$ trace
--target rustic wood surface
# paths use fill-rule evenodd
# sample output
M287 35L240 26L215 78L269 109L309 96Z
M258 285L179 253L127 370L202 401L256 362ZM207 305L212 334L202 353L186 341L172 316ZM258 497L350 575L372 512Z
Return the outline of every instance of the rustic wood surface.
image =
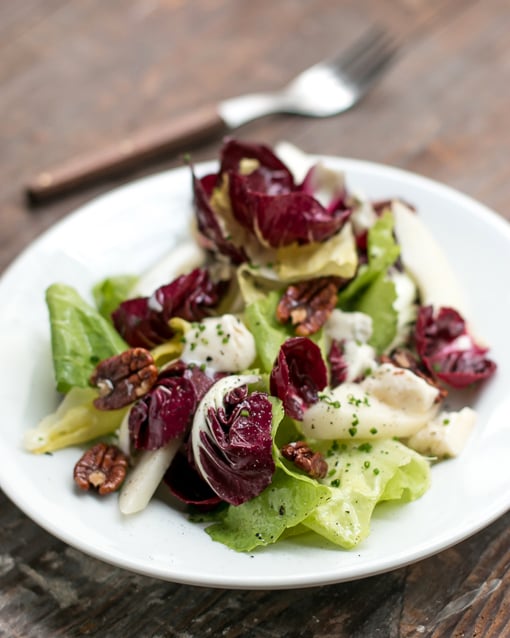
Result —
M387 163L424 174L468 193L510 219L510 37L510 6L508 0L262 0L189 0L4 0L0 5L0 267L2 271L27 244L78 205L132 177L107 182L33 209L25 201L23 187L39 171L126 135L142 125L175 116L201 104L245 92L279 86L299 70L346 45L373 21L385 25L403 41L402 55L380 85L356 108L341 116L320 121L278 115L248 125L238 132L239 137L273 144L284 138L311 152L338 154ZM345 637L510 637L509 513L473 537L436 556L393 572L351 583L291 591L234 591L185 586L134 575L92 559L46 534L0 494L0 637L108 636ZM178 165L179 158L171 157L135 173L136 177ZM197 161L215 156L218 145L214 141L192 151Z

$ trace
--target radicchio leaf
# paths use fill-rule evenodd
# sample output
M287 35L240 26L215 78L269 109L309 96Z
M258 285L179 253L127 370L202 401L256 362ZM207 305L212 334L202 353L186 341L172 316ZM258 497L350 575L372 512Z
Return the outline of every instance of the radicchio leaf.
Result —
M330 387L334 388L346 381L348 372L348 365L344 357L342 342L333 338L328 355L328 360L330 368Z
M223 500L233 505L238 505L252 499L259 494L270 484L275 468L272 452L272 405L267 395L261 392L249 393L246 383L254 378L247 376L228 376L218 382L208 393L200 404L195 415L192 431L192 446L194 461L201 475L216 494Z
M169 378L160 380L154 388L146 395L135 403L129 414L129 427L131 439L136 449L154 450L160 448L170 440L183 435L189 427L196 404L195 394L191 382L183 378Z
M228 257L233 264L240 264L248 260L244 248L235 246L225 234L217 216L209 203L214 188L217 184L218 178L217 174L210 174L200 179L196 177L192 168L193 202L198 229L201 235L201 239L207 249L214 249Z
M302 420L305 410L318 401L318 394L327 384L327 369L319 347L312 341L305 337L294 337L287 340L281 345L278 356L270 376L270 391L283 402L285 413L293 419Z
M227 178L229 199L233 217L259 241L266 246L277 248L295 243L304 244L323 241L339 231L352 211L346 204L345 191L335 192L330 202L324 207L314 196L311 176L300 186L295 184L293 176L285 164L265 145L244 143L229 138L222 148L219 173L199 179L193 178L195 209L199 231L214 248L237 264L248 260L243 247L236 247L224 233L219 212L214 210L210 203L213 189L221 184L223 179ZM247 170L243 160L253 160L253 170Z
M348 210L349 208L346 202L347 196L347 192L343 173L326 168L321 162L312 166L308 171L303 181L299 187L299 190L319 200L319 191L321 191L323 184L327 186L327 194L329 201L324 204L329 213L334 213L335 211Z
M155 450L165 445L169 440L185 435L191 426L195 410L198 403L207 391L219 377L210 377L197 366L189 367L179 361L161 372L154 387L134 404L129 413L129 431L133 445L137 449Z
M330 212L311 196L303 192L297 191L274 195L252 191L246 176L231 174L229 178L229 190L233 213L237 220L255 232L263 242L275 249L295 243L304 244L323 241L339 231L350 213L350 209Z
M219 504L222 500L211 488L195 469L194 465L190 463L187 453L180 450L172 462L164 477L164 481L172 494L181 501L189 505L197 506L202 510L208 510Z
M112 313L112 320L118 332L130 346L152 348L160 343L168 340L174 335L167 322L173 317L179 317L188 321L198 321L208 315L211 309L218 305L222 292L222 284L216 284L211 280L208 270L201 268L197 268L187 274L181 275L169 284L160 287L149 297L142 297L125 301Z
M489 377L496 371L496 364L485 356L488 349L477 344L467 330L464 318L454 309L447 307L441 307L436 314L432 306L424 306L419 309L415 329L415 341L416 349L423 363L430 373L448 385L457 388L463 388Z
M288 168L273 152L270 148L264 145L244 142L229 138L225 142L221 151L220 175L227 172L240 173L242 160L250 159L255 160L258 164L257 168L245 176L252 190L265 192L272 195L290 192L295 189L294 179Z

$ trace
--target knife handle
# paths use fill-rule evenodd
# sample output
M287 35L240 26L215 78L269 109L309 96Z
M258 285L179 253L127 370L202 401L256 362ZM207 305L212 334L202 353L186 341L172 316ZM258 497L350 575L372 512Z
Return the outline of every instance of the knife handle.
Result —
M25 188L30 201L38 202L54 197L114 175L118 176L128 171L143 167L147 161L182 150L188 150L190 146L205 139L225 133L229 128L219 114L216 106L207 106L190 112L166 122L142 130L108 147L95 150L90 153L73 159L61 165L40 173Z

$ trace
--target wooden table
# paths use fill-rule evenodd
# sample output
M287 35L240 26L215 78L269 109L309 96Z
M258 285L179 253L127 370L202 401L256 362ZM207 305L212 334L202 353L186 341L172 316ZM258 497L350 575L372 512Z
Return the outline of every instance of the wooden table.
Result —
M510 37L510 7L507 0L292 0L245 2L241 0L87 0L6 0L0 4L0 266L3 270L22 248L78 205L134 176L112 180L36 208L26 205L23 189L26 182L42 169L120 137L149 122L158 122L210 100L280 85L299 70L348 44L369 22L382 23L406 41L401 56L380 85L355 109L334 119L314 120L279 115L252 123L238 132L239 137L273 144L284 138L311 152L337 154L391 164L429 176L468 193L510 219ZM0 496L0 635L5 637L106 636L238 636L495 637L510 636L509 513L476 535L434 557L390 573L350 583L291 591L227 591L180 585L131 574L88 557L46 534L4 497ZM172 156L135 173L136 177L178 165L179 159ZM216 141L193 150L197 161L215 156L218 146Z

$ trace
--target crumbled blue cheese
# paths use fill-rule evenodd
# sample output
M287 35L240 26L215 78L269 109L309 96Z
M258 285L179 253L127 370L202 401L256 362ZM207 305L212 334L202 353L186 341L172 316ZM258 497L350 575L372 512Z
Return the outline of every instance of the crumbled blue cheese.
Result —
M338 309L334 309L324 326L324 331L327 337L338 341L349 340L353 340L365 343L369 340L372 334L373 326L372 318L367 314L360 312L345 312Z
M393 307L397 313L397 325L395 338L387 349L389 351L407 341L412 324L416 320L417 310L417 289L415 283L408 274L393 269L390 275L395 286L396 298L393 304Z
M227 314L219 317L210 317L192 324L190 330L184 335L184 347L180 358L187 364L202 365L214 372L238 372L248 369L254 361L256 356L256 349L254 337L244 325L239 318L231 314Z
M375 349L367 344L358 342L353 340L348 340L343 343L342 349L343 351L343 359L346 365L346 381L352 381L364 377L367 373L377 367L376 354Z
M328 349L331 341L335 340L341 344L343 360L346 366L346 381L353 381L364 376L368 370L373 370L377 365L375 349L366 343L372 335L373 324L370 316L361 312L345 312L335 308L331 314L324 326L324 330Z
M363 195L357 195L356 196L358 204L354 209L350 217L350 220L354 231L357 236L362 235L368 231L374 224L377 221L378 217L369 200Z

